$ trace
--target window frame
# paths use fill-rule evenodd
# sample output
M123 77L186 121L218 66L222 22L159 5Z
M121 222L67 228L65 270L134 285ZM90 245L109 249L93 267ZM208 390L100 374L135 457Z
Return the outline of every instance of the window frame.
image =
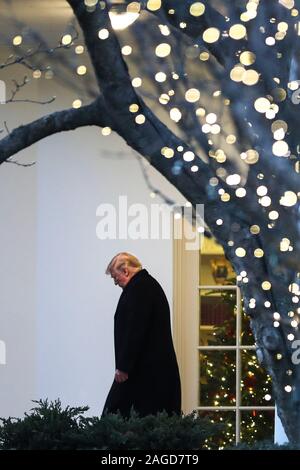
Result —
M219 345L215 346L211 345L207 345L201 346L198 338L197 351L235 351L236 362L235 375L235 382L236 398L235 405L227 406L218 405L212 406L200 406L198 400L198 405L196 409L199 411L235 411L235 441L237 445L240 441L241 429L241 411L248 411L257 410L261 411L270 410L275 410L275 406L257 406L253 405L249 406L242 406L242 399L241 380L242 372L242 362L241 355L243 350L257 350L255 345L243 345L241 340L242 326L241 292L238 285L199 285L198 287L199 299L201 296L201 290L210 290L219 291L234 290L236 293L237 310L236 315L236 334L235 345ZM200 373L198 370L198 385L200 382ZM200 329L200 316L199 318L199 331Z

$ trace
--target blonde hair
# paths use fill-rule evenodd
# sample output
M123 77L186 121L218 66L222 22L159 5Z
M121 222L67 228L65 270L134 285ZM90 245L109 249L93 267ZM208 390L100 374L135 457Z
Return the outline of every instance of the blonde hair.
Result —
M121 252L114 256L113 258L108 265L106 269L105 274L110 275L114 269L119 271L122 270L127 267L130 267L135 268L138 270L142 269L142 265L138 259L133 255L129 253L125 252Z

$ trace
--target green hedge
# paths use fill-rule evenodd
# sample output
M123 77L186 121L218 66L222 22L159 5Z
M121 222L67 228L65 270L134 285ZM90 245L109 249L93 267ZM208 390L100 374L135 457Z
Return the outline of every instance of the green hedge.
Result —
M213 424L209 420L197 417L195 413L190 415L180 417L176 415L168 417L164 412L155 416L139 417L133 411L129 419L124 419L119 415L108 414L102 418L96 417L89 418L83 416L89 407L68 408L63 409L60 401L51 402L40 400L34 408L22 418L15 418L1 419L0 434L0 449L90 449L113 450L148 450L152 449L159 450L194 450L205 448L208 442L211 448L216 448L218 437L224 432L221 424Z
M88 407L62 407L60 400L51 402L41 400L35 402L36 406L22 418L16 418L0 419L0 449L33 450L37 449L52 450L94 449L105 450L187 450L218 449L218 442L223 442L226 429L225 425L218 423L213 423L207 418L199 418L196 412L189 415L175 416L170 417L163 413L154 416L140 417L132 411L130 419L125 419L118 415L109 414L101 418L97 417L84 417ZM225 449L236 450L277 450L300 449L300 448L291 444L279 446L270 441L261 441L250 445L241 443L237 446L226 447Z

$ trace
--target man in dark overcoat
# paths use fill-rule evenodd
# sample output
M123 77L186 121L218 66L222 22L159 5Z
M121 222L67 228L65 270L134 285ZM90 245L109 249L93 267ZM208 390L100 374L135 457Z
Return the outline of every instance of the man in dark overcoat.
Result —
M165 410L170 415L174 413L181 414L181 386L178 366L172 339L170 320L170 311L167 299L161 286L142 266L136 257L128 253L120 253L113 258L106 271L123 290L117 306L114 321L115 370L115 377L104 406L103 413L115 413L119 411L123 417L128 417L132 408L141 416L156 414Z

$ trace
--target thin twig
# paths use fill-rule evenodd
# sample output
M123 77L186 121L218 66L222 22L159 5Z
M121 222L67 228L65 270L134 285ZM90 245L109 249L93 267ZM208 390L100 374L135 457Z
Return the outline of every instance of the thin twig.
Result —
M8 135L10 134L10 131L7 125L7 123L5 120L4 123L5 129Z
M25 167L30 167L36 164L36 162L33 162L25 164L19 162L14 160L7 160L2 163L7 163L14 164L18 166Z

